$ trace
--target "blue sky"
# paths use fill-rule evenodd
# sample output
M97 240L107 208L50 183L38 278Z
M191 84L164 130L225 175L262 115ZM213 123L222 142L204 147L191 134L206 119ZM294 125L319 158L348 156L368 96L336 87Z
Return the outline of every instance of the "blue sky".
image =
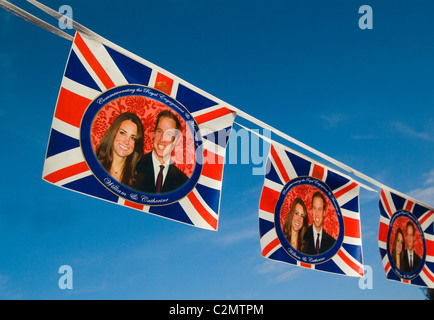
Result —
M434 114L434 47L432 14L434 7L433 1L372 1L212 0L105 1L66 1L46 0L45 4L56 10L63 4L72 6L74 19L102 36L278 129L392 188L434 206ZM0 193L0 299L360 299L425 299L420 288L385 280L377 240L379 218L378 194L362 190L360 198L364 263L373 269L373 290L360 290L359 279L317 272L267 260L261 256L258 227L258 205L264 176L252 175L253 164L229 164L225 166L218 232L206 231L115 205L52 186L41 179L44 160L55 105L71 43L0 10L0 114L3 120L0 132L7 140L2 149L1 165L3 174ZM361 30L358 25L360 5L371 5L373 12L373 30ZM58 268L69 264L73 270L73 290L60 290ZM56 25L55 20L21 0L12 2Z

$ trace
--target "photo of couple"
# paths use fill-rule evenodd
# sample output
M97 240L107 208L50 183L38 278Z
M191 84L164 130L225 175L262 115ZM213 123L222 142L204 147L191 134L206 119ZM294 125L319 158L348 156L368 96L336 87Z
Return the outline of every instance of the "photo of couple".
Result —
M306 185L302 185L294 188L289 192L282 207L280 216L282 232L291 247L303 254L313 256L322 254L328 251L334 246L339 230L339 224L334 209L329 200L320 190L312 186Z
M187 130L185 123L178 114L166 106L145 97L125 97L114 100L104 107L95 118L92 128L92 142L96 157L107 173L123 185L143 193L152 194L162 194L174 191L182 187L188 180L194 167L194 160L186 161L186 155L194 154L194 144L189 153L185 137ZM179 158L181 165L174 163L174 158Z
M418 268L422 260L421 257L423 254L423 242L418 230L410 219L405 217L401 217L396 219L393 227L390 239L390 253L395 266L401 271L405 273L412 273Z

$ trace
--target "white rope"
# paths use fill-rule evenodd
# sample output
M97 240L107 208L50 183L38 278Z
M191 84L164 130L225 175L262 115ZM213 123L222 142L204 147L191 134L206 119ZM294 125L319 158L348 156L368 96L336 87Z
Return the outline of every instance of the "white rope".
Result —
M278 130L246 113L241 110L235 108L237 115L263 128L271 131L282 138L310 152L326 160L336 166L374 185L381 188L383 184L372 178L362 173L319 151Z
M385 186L376 180L321 152L307 145L254 117L237 108L225 103L228 108L236 112L238 116L265 129L267 129L284 139L312 153L336 166L341 169L354 175L380 188ZM67 18L66 22L72 25L73 29L88 36L89 37L114 49L127 56L140 62L149 64L157 70L163 70L163 69L138 56L119 46L102 37L96 33L71 19L35 0L27 0L27 1L58 20ZM26 20L32 23L69 40L74 40L71 36L37 18L23 10L11 4L4 0L0 0L0 6ZM200 93L206 93L202 90L192 85L190 86ZM363 185L364 188L371 191L377 191L367 186ZM256 133L245 127L237 123L237 124L250 131ZM261 136L262 139L269 140L268 138ZM292 151L294 151L280 144L278 144ZM168 73L165 69L164 72Z
M75 21L71 18L67 17L56 11L35 0L26 0L30 3L38 8L44 12L57 19L57 20L64 19L64 23L71 25L73 29L93 40L105 45L113 49L126 56L143 64L151 65L152 68L158 71L165 72L169 76L177 77L174 75L172 75L158 66L137 55L114 43L103 37L79 23Z
M67 16L65 16L57 11L50 8L39 2L35 0L26 0L30 3L43 11L53 17L57 19L57 20L64 19L65 24L71 25L73 29L81 33L83 33L91 37L100 42L104 41L108 41L94 32L80 24L76 22L72 19Z
M246 130L256 135L265 141L269 143L279 147L280 148L288 151L300 157L305 158L306 158L306 156L282 144L260 134L246 127L235 121L234 122L234 123ZM360 186L369 191L376 192L378 193L378 191L348 176L344 175L341 173L339 173L348 179L357 182ZM321 163L315 160L313 160L319 163L323 166L329 168L327 165ZM330 168L332 171L333 169Z
M73 40L73 37L65 32L49 24L33 15L18 7L12 4L5 0L0 0L0 7L27 21L36 25L37 26L68 40L71 41Z

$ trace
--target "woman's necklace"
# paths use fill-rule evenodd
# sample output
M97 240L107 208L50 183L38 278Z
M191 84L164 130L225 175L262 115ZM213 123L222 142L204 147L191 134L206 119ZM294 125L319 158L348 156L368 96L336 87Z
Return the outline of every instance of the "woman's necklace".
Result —
M293 248L297 248L298 240L298 233L293 230L292 229L291 240L291 244Z
M111 170L115 175L118 175L118 173L121 173L123 169L124 165L123 163L118 169L114 168L113 164Z

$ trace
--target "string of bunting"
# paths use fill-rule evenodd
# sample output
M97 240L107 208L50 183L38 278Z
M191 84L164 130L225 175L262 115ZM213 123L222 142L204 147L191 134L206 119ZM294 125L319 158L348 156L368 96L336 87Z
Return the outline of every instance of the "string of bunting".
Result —
M237 108L190 84L177 76L109 41L80 24L35 0L27 1L58 20L65 19L76 31L74 37L4 0L0 0L0 7L38 26L72 42L55 109L43 172L43 179L51 184L103 200L200 228L217 231L218 225L224 166L229 135L234 123L270 144L262 191L258 208L261 251L265 258L319 271L358 277L363 276L363 263L359 195L360 188L380 193L379 206L380 215L379 242L380 253L387 279L424 287L434 288L434 209L421 202L388 187L374 179L307 145ZM378 188L380 192L320 162L262 135L235 121L236 116L273 133L283 139Z

